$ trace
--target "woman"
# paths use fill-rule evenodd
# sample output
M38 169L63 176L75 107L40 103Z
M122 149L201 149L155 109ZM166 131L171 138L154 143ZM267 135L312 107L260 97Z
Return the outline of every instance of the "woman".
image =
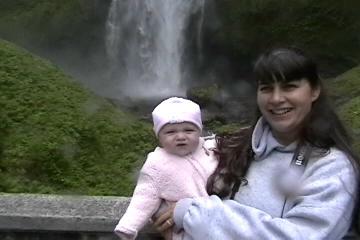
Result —
M352 214L356 201L359 161L350 147L349 138L341 122L329 104L314 62L297 49L291 48L282 48L267 52L260 56L255 65L254 70L257 87L257 100L258 112L255 124L250 128L233 135L217 137L217 151L219 158L219 166L208 182L208 192L213 195L209 198L184 199L177 202L174 211L170 210L157 219L155 225L161 231L172 226L172 218L175 222L175 227L185 229L185 239L334 239L342 239L346 234L351 224Z

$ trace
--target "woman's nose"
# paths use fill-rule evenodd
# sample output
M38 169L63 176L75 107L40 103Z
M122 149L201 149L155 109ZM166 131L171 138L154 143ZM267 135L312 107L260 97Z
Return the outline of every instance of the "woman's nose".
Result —
M276 86L273 90L273 91L270 97L270 101L274 103L282 102L284 99L284 93L280 87Z

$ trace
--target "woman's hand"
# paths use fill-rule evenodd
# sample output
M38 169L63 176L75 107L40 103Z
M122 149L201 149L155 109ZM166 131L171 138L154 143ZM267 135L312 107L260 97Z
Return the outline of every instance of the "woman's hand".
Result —
M155 220L154 216L152 219L153 221L153 225L157 231L159 231L163 237L167 240L171 240L172 233L172 229L174 225L173 216L174 209L176 205L176 203L170 203L168 208L158 217Z

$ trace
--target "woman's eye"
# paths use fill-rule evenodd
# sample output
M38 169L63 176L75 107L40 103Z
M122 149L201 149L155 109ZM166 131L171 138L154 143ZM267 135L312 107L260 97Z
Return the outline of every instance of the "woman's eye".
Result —
M282 87L287 90L291 90L297 88L297 85L295 84L287 84Z
M270 86L264 85L260 85L258 89L260 90L258 91L265 92L271 91L272 88Z

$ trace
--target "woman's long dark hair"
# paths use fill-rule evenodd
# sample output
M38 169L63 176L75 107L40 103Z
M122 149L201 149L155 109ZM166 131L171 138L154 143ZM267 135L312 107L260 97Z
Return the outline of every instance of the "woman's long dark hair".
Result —
M274 49L266 52L259 57L254 66L254 73L256 84L279 82L287 82L300 79L307 79L312 89L320 88L320 96L313 102L311 110L305 121L306 121L299 140L308 142L316 147L327 150L334 146L343 151L349 158L356 171L359 171L359 159L355 154L351 147L351 140L349 135L334 110L329 103L328 98L321 80L318 74L317 66L312 59L308 57L299 49L290 47ZM207 186L207 191L211 194L217 194L220 198L228 197L237 186L242 183L246 183L246 173L254 157L251 144L252 132L257 121L261 115L259 109L257 109L255 119L251 127L243 129L236 133L216 137L217 147L217 154L219 161L219 165L208 181Z

